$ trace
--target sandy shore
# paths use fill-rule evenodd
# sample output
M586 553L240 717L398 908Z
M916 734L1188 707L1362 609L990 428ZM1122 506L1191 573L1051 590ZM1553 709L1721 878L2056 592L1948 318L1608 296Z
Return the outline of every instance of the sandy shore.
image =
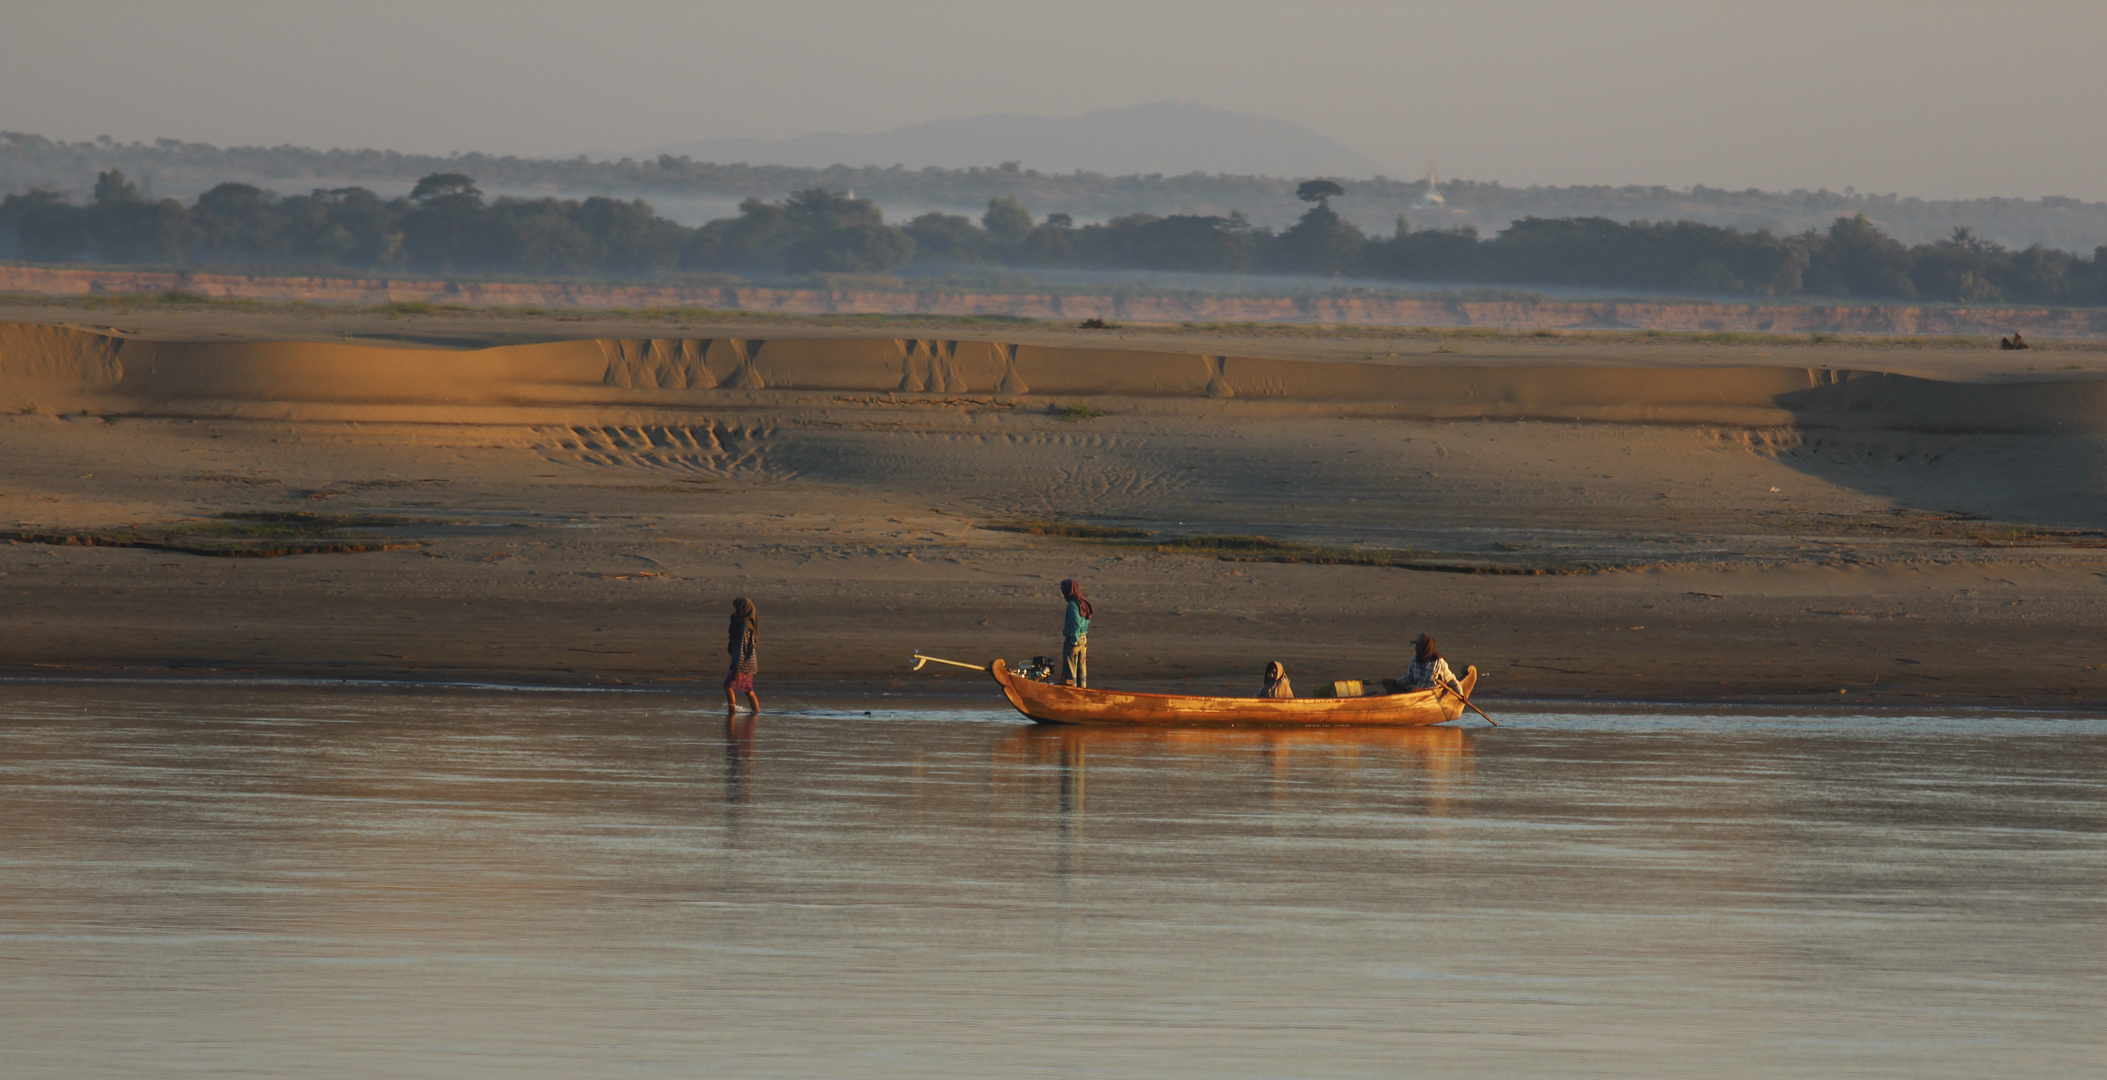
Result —
M906 675L909 649L975 660L1055 651L1060 577L1083 577L1101 611L1091 648L1097 682L1132 687L1252 688L1265 661L1282 660L1299 683L1397 673L1414 633L1436 633L1452 660L1481 666L1485 696L2095 707L2107 694L2107 388L2099 353L1707 342L1668 338L1121 330L828 320L709 325L658 320L97 308L38 302L0 310L0 524L19 538L102 537L159 548L0 544L0 669L18 674L245 674L715 684L728 597L751 594L764 612L763 687L955 685L972 675ZM361 553L215 559L184 550L361 539L405 546ZM1111 542L990 529L1027 519L1152 533L1145 541ZM1236 535L1278 542L1239 560L1155 549L1171 540ZM1381 551L1387 566L1255 560Z

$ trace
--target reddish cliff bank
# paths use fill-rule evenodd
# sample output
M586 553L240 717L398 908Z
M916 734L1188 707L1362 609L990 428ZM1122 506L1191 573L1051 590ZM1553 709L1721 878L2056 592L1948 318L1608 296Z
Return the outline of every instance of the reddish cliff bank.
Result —
M1088 296L930 291L823 290L618 284L364 279L0 266L0 291L48 295L122 295L182 291L213 298L377 304L393 301L424 301L482 306L625 308L684 307L794 314L896 314L991 315L1060 320L1095 317L1140 323L1247 322L1346 325L1877 334L2004 334L2016 329L2038 337L2107 337L2107 311L2083 309L1921 307L1900 305L1756 304L1713 302L1469 300L1374 296Z

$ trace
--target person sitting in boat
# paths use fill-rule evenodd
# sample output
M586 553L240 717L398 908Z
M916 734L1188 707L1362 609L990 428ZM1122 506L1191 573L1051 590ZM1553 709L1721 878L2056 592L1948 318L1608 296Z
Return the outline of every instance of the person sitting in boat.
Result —
M1283 665L1278 662L1270 662L1265 669L1263 677L1264 681L1259 697L1275 699L1292 699L1294 695Z
M1439 652L1435 640L1430 635L1422 634L1414 640L1415 653L1405 678L1395 681L1404 692L1427 690L1442 686L1460 690L1458 681Z
M1093 608L1083 594L1079 584L1075 579L1064 579L1059 586L1061 594L1067 602L1064 621L1063 637L1064 641L1061 666L1061 682L1065 685L1087 687L1087 639Z

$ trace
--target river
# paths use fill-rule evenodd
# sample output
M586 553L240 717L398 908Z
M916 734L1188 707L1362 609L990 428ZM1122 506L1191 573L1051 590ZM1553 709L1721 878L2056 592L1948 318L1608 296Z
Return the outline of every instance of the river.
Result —
M0 699L0 1076L26 1078L214 1076L377 1077L2097 1077L2107 1047L2107 721L2063 716L1851 716L1651 709L1577 714L1504 705L1501 727L1218 733L1036 729L982 698L782 698L783 711L728 725L721 703L679 694L380 687L6 683Z

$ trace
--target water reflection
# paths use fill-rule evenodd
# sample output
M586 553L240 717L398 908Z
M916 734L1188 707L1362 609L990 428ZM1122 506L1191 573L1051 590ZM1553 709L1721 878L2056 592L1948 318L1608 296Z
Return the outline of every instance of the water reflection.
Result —
M744 806L752 801L751 789L756 761L755 751L758 717L750 714L728 715L724 724L723 745L724 767L724 801L731 806Z
M1176 786L1196 780L1205 785L1262 783L1276 802L1290 798L1298 786L1329 791L1373 783L1413 789L1426 813L1446 817L1469 792L1476 742L1467 731L1451 727L1197 730L1062 726L1035 726L1014 731L995 748L992 758L999 784L1014 788L1029 787L1041 771L1051 766L1058 783L1058 809L1063 818L1082 816L1088 770L1093 764L1102 771L1149 771L1157 784Z
M999 713L875 708L734 718L722 727L677 696L0 687L0 993L7 1080L169 1073L323 1076L1208 1077L1455 1075L1667 1077L2093 1075L2103 1054L2107 942L2107 724L1518 716L1501 729L1173 731L1022 727Z

